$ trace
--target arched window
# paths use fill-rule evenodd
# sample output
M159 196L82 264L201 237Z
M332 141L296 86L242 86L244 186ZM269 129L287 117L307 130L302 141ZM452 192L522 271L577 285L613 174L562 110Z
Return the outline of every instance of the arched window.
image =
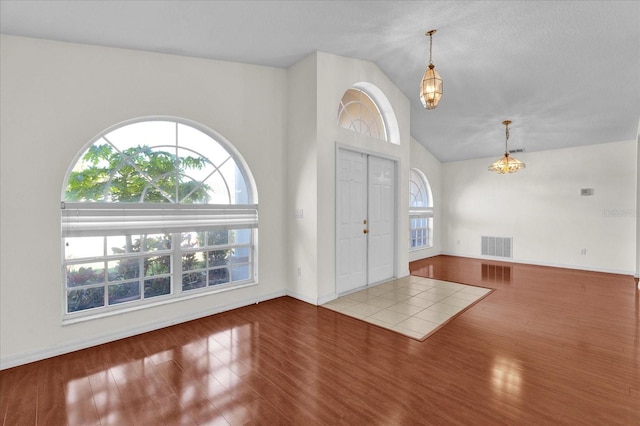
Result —
M338 126L382 140L387 141L387 133L382 115L378 107L371 97L362 90L355 88L350 88L344 94L339 105L337 122Z
M64 185L61 220L64 257L65 314L74 316L115 310L250 284L255 281L255 242L258 221L256 196L252 177L242 159L228 142L212 131L195 123L173 118L146 118L119 124L95 137L72 165Z
M410 203L409 207L410 223L410 249L416 249L430 247L432 246L433 223L433 208L431 190L427 180L423 173L416 169L412 169L410 176Z

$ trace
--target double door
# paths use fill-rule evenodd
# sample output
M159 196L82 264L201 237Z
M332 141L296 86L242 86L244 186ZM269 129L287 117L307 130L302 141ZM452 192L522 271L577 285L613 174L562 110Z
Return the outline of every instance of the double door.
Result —
M336 227L336 256L337 294L343 294L373 284L393 278L395 261L395 214L396 162L375 156L343 149L339 149L337 154Z

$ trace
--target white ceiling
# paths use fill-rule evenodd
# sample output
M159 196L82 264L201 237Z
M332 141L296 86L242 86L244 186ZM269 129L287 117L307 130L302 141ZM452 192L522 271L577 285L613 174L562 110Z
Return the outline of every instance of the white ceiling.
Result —
M528 152L599 143L635 140L640 122L640 1L94 1L24 1L0 0L0 32L8 34L242 62L286 68L316 50L371 61L377 64L411 101L411 134L441 161L500 156L504 148L504 119L512 120L509 149L523 148ZM428 61L429 39L423 34L429 29L438 29L433 39L433 60L444 81L444 94L438 109L425 111L418 98L418 85Z

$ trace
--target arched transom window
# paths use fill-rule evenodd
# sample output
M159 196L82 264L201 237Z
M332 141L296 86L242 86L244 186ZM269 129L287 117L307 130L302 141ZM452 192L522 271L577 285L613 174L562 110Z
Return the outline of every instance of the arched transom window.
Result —
M423 248L432 246L433 220L433 207L430 187L426 178L423 173L416 169L412 169L410 176L410 203L409 207L410 223L410 248L413 249Z
M257 201L250 173L233 147L220 136L198 124L171 118L135 120L118 125L97 136L79 156L68 173L64 188L61 217L64 260L65 313L70 316L113 311L121 308L142 305L249 284L255 281L255 237L257 225Z
M387 141L387 133L382 115L378 107L371 97L363 91L357 88L350 88L344 94L339 104L337 122L338 126L344 128L382 140Z

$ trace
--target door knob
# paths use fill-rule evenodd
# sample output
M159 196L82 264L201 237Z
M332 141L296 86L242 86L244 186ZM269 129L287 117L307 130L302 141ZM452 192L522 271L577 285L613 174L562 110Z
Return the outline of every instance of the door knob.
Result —
M364 229L363 232L365 234L369 233L368 232L368 229Z

